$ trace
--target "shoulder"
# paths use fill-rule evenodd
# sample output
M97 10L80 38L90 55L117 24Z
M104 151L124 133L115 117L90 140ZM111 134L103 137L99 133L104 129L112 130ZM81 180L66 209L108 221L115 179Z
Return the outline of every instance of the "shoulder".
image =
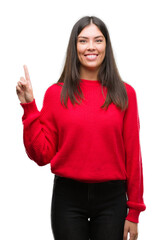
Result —
M127 92L128 98L132 96L136 97L136 92L133 86L125 82L124 83L125 87Z
M133 108L134 106L136 109L137 103L137 97L136 92L134 88L135 87L133 87L129 84L125 82L124 83L126 88L128 99L128 108L131 107Z
M47 89L45 93L45 96L54 96L59 94L62 88L63 84L64 83L55 83L51 85L47 88Z
M53 83L55 84L50 85L45 92L44 97L43 103L48 105L52 103L52 104L56 103L54 104L58 104L58 103L60 99L60 95L62 88L61 83L59 86L57 83Z
M134 92L135 94L135 90L134 87L126 82L124 82L124 84L128 93L133 93Z

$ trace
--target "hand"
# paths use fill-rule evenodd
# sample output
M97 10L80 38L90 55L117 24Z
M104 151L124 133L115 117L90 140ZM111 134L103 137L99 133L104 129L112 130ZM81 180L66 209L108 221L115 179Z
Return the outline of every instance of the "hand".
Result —
M33 91L30 79L29 73L26 65L24 65L25 78L23 77L21 77L19 82L17 83L16 90L18 97L21 103L25 103L32 102L34 100Z
M129 240L136 240L138 237L138 224L133 222L131 222L127 220L125 220L124 231L124 233L123 240L127 240L128 232L130 233L130 237Z

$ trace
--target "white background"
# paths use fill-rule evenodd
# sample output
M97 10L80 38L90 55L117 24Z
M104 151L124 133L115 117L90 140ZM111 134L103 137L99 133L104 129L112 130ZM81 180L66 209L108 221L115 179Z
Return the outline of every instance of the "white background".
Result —
M94 15L102 19L108 27L116 60L122 79L132 85L136 90L138 102L141 127L140 131L144 178L144 198L147 210L140 215L139 232L139 240L154 239L161 237L161 221L157 219L162 215L162 196L161 191L162 173L162 155L161 151L162 147L162 107L161 89L162 73L161 69L162 43L161 23L162 19L160 1L139 0L133 1L129 0L91 1L84 0L80 1L72 0L67 1L43 0L2 0L0 4L0 110L0 151L1 155L0 164L0 239L6 240L13 239L20 240L53 239L50 223L50 208L54 175L50 171L50 166L40 167L28 158L24 149L22 135L22 124L21 119L23 112L16 94L16 84L20 77L24 76L23 63L28 66L29 71L34 91L34 95L39 109L41 109L44 94L46 89L53 83L57 82L61 72L65 57L66 50L71 30L76 21L86 15Z

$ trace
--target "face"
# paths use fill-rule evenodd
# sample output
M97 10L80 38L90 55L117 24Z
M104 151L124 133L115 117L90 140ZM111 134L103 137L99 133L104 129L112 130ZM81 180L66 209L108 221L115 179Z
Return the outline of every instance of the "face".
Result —
M106 45L106 41L104 36L97 26L94 24L90 24L83 29L78 36L77 43L77 52L80 63L82 68L93 69L95 70L99 68L103 61L105 56Z

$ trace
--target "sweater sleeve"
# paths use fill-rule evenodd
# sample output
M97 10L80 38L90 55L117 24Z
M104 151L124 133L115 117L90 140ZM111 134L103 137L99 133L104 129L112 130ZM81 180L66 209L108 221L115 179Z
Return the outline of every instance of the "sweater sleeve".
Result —
M56 125L53 118L52 111L51 94L49 94L49 90L47 90L45 95L44 98L42 110L39 112L36 105L35 98L32 102L28 103L20 103L24 110L24 113L22 118L23 126L23 136L24 144L26 152L30 159L34 160L39 166L43 166L49 163L53 157L56 153L57 149L57 130Z
M127 215L126 219L130 221L138 223L139 221L139 216L140 212L145 210L146 207L143 200L143 178L142 159L141 152L139 130L140 132L140 123L139 119L137 102L136 93L133 87L128 88L128 107L125 112L123 130L123 135L125 147L126 166L127 178L127 196L128 198L127 205L129 209L128 215Z

